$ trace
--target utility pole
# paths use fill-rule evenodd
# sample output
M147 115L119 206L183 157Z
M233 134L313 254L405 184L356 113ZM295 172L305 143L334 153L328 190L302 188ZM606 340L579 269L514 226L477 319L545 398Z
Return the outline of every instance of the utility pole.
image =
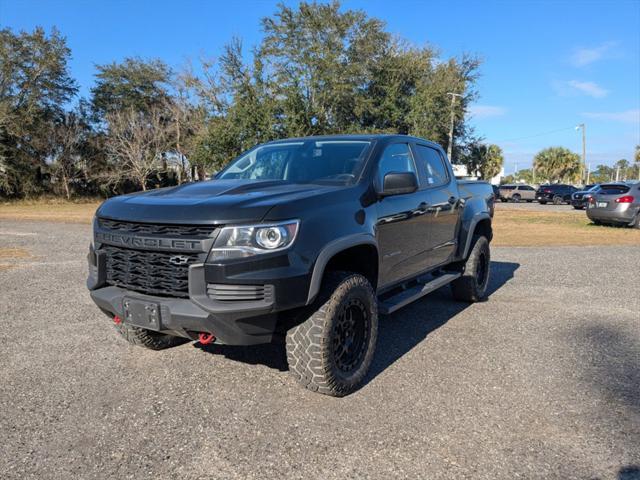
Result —
M589 184L590 182L590 174L591 166L590 162L587 166L587 177L586 184Z
M575 127L576 130L581 129L582 131L582 153L581 174L581 181L585 181L586 159L586 125L583 123ZM588 179L587 182L588 184Z
M448 157L450 162L452 162L453 138L454 125L455 115L455 98L458 97L462 98L463 95L455 93L448 92L447 95L451 96L451 119L449 135L449 142L447 152Z

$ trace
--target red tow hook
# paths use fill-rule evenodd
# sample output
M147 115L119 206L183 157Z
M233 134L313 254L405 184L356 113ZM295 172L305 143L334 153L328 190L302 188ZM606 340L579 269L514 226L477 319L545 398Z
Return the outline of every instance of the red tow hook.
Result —
M121 324L122 323L122 319L117 315L116 314L113 318L114 323L117 325Z
M210 344L215 341L216 338L213 334L204 332L200 332L198 336L198 340L201 345L206 345Z

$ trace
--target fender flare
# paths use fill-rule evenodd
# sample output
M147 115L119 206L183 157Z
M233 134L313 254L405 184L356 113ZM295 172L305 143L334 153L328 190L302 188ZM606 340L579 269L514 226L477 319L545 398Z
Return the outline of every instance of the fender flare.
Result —
M488 212L478 212L473 215L470 221L467 231L467 236L463 253L462 258L466 259L470 249L473 236L476 226L480 221L488 219L491 220L491 217Z
M326 266L333 256L346 249L361 245L372 245L377 249L378 246L374 236L367 233L357 233L331 241L321 250L315 262L311 278L306 305L309 305L316 297L320 290L322 280Z

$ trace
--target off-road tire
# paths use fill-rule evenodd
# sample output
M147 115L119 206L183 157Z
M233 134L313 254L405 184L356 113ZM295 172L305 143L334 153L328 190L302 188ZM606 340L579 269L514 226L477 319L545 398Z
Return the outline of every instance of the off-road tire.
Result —
M476 302L484 300L486 297L490 274L490 253L489 242L487 238L483 236L474 236L471 252L465 264L462 276L452 282L451 285L453 296L456 300L468 302Z
M116 331L130 344L147 348L153 350L160 350L180 345L189 341L188 339L160 333L141 328L136 327L123 323L115 324Z
M307 389L327 395L339 397L347 395L357 389L367 374L373 358L377 339L378 321L377 301L372 286L364 276L347 272L330 272L325 277L321 291L316 302L317 308L306 321L290 329L286 336L286 350L289 370L295 379ZM364 336L352 335L353 340L349 345L356 344L357 356L352 369L345 371L341 369L342 355L346 353L345 342L341 342L341 333L345 322L349 323L354 317L353 308L365 317L362 330ZM343 354L336 354L336 349L341 349ZM362 324L358 319L354 323Z

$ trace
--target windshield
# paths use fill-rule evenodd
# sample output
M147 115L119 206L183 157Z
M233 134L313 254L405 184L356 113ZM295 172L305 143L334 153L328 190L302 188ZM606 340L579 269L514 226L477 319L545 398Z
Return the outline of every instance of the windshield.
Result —
M262 145L255 148L242 155L232 162L215 177L219 179L282 180L301 183L320 183L324 182L346 184L352 183L356 180L364 165L365 156L371 142L355 140L307 140L306 141L279 143Z

